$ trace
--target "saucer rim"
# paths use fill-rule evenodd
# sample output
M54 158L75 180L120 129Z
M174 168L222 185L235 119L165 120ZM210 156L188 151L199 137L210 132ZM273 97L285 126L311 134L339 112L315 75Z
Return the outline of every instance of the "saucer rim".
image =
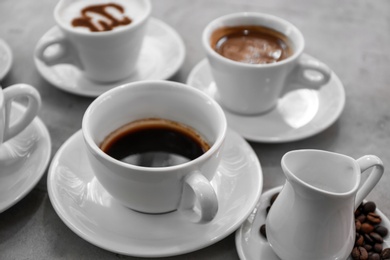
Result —
M0 80L2 80L6 77L10 70L12 66L13 62L13 54L11 49L7 42L4 39L0 38L0 47L1 51L4 51L5 55L8 55L8 61L5 65L0 67Z
M84 79L93 85L100 85L102 86L107 85L107 88L100 89L94 90L85 90L78 88L80 87L72 88L65 84L59 84L50 76L46 74L43 70L47 68L50 70L49 66L46 65L41 61L34 55L34 63L40 75L48 82L53 86L61 90L75 95L94 98L111 89L123 84L131 82L136 82L133 80L131 75L124 79L115 82L103 83L96 83L93 81L88 79L80 73L80 78ZM170 78L176 74L180 69L184 63L186 54L186 50L184 42L182 38L175 29L163 21L153 17L149 17L149 23L162 29L174 39L177 45L177 51L175 66L169 66L169 70L161 75L155 80L166 80ZM56 28L59 29L60 26L54 25L45 32L41 37L41 38L47 35ZM142 80L146 80L149 78L139 79ZM148 35L148 29L145 34Z
M256 156L257 159L253 167L257 169L250 174L250 176L256 175L257 177L249 177L258 180L256 187L252 203L245 207L246 208L251 209L243 213L241 211L235 215L239 216L230 221L231 225L225 224L226 228L222 229L225 230L214 236L206 241L201 240L195 243L194 242L188 243L188 247L184 248L176 247L172 246L170 250L158 253L154 252L132 252L124 250L120 250L117 248L113 248L114 244L107 245L100 241L92 238L83 231L65 215L68 215L54 192L55 188L53 188L54 182L51 180L58 163L59 158L63 155L65 149L73 142L82 137L82 130L80 129L67 139L59 149L53 159L48 172L47 180L48 192L49 198L57 214L70 230L87 242L108 251L134 257L165 257L181 255L199 250L216 243L221 240L234 233L238 229L251 213L262 193L263 185L264 182L263 171L260 161L252 148L246 140L233 130L229 129L228 132L237 136L234 138L239 138L241 142L245 142L246 149L250 149L254 153L250 156ZM215 223L208 225L216 225ZM189 225L193 225L190 222Z
M262 211L258 209L263 206L265 208L261 203L262 199L265 197L270 197L277 192L281 191L284 185L280 185L266 190L262 193L256 205L249 218L245 220L241 226L237 230L235 234L235 243L237 252L239 256L240 260L260 260L258 259L247 258L248 254L245 254L246 251L244 250L243 243L240 242L243 240L243 229L250 224L251 228L259 214L264 213L264 208ZM385 214L377 207L376 212L382 219L382 225L383 225L390 229L390 221ZM388 234L385 240L384 238L384 243L387 247L390 246L390 234ZM259 250L264 246L259 246L258 248ZM347 260L353 260L350 256ZM260 237L260 233L258 232L258 233ZM250 235L249 239L252 237ZM268 260L267 258L263 260ZM368 200L363 200L366 201ZM262 260L264 259L259 259Z
M43 161L39 163L40 167L38 166L34 172L35 176L22 192L15 194L17 196L12 196L14 199L8 201L4 206L0 208L0 213L4 212L16 204L31 192L44 175L50 161L51 153L52 150L51 145L52 144L50 135L48 130L46 126L40 118L37 115L32 122L28 127L33 127L39 133L42 138L47 139L44 143L48 144L44 146L41 146L40 150L47 154ZM27 108L22 105L18 103L14 102L12 104L12 108L20 111L18 112L22 112Z
M338 109L333 112L331 116L329 116L327 122L313 128L309 131L304 132L300 132L295 135L285 137L275 136L260 136L255 133L247 134L249 133L241 133L238 129L234 129L231 125L230 127L242 135L246 140L254 142L263 143L284 143L298 141L308 138L320 133L328 128L334 124L338 120L342 113L345 107L346 99L346 95L344 87L340 79L332 69L330 81L334 81L334 85L335 84L340 95L338 97ZM190 72L185 83L191 86L204 91L198 87L194 85L195 79L202 69L209 69L209 63L206 57L196 64ZM262 118L265 114L260 115L248 116L236 114L231 112L223 107L222 108L227 115L228 119L230 114L237 119L241 120L245 118ZM302 56L310 59L319 60L311 55L303 52ZM300 129L304 128L307 126L305 125L299 128ZM227 124L229 125L229 119ZM207 89L206 87L202 89Z

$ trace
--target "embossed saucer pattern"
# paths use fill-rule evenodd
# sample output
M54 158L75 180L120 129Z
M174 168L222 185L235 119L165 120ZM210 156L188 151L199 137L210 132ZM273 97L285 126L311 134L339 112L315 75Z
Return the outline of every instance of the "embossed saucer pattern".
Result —
M160 80L167 79L175 74L184 62L185 54L185 46L179 34L172 28L163 22L155 18L150 18L140 55L136 71L130 76L123 80L111 83L98 83L90 80L84 77L79 69L72 65L68 64L60 64L53 66L48 66L34 56L35 64L40 74L49 82L56 87L65 91L78 95L91 97L95 97L112 88L127 83L142 80ZM55 34L59 33L59 29L56 25L41 37L50 37Z
M51 154L51 141L49 133L46 127L37 116L28 127L12 139L4 143L0 148L0 213L14 205L29 193L43 176L48 165ZM21 115L26 108L23 106L14 102L12 106L11 120L16 120L16 118Z
M247 116L236 114L224 109L229 126L248 140L256 142L271 143L279 143L300 140L314 135L324 130L331 125L338 119L342 112L345 104L345 93L343 85L337 75L333 71L330 81L325 85L321 87L319 91L307 89L301 89L289 92L280 99L275 109L267 113L253 116ZM187 84L201 90L218 101L218 88L213 80L208 62L205 58L195 66L189 75L187 80ZM302 55L307 59L316 59L306 54Z
M53 159L48 174L48 193L54 209L67 226L78 235L90 243L107 250L125 255L145 257L161 257L182 254L200 249L219 241L235 231L249 215L255 206L261 194L263 179L261 167L256 155L248 143L238 134L229 130L224 148L222 152L222 161L212 182L217 194L219 202L219 210L215 218L211 222L204 224L191 223L187 218L176 211L165 214L143 214L124 207L109 195L97 180L92 171L88 161L81 131L77 132L64 143Z

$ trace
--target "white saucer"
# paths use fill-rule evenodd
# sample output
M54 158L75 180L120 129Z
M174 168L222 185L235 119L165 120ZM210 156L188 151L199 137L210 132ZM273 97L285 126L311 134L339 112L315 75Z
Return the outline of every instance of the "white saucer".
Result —
M10 69L12 65L13 57L12 52L10 48L6 42L4 40L0 39L0 80L1 80L6 76Z
M267 143L277 143L300 140L316 134L324 130L336 121L343 109L345 104L345 94L343 86L336 74L332 73L331 80L318 91L306 89L302 89L291 92L280 98L277 107L268 113L256 116L245 116L232 113L224 109L226 115L229 127L235 130L248 140ZM193 68L187 80L187 84L199 89L203 91L215 99L218 89L213 80L208 62L205 58ZM303 54L305 58L316 59L306 54Z
M266 214L266 208L269 206L271 197L276 193L281 191L282 186L281 186L268 190L262 194L255 209L249 217L236 232L236 246L240 260L281 260L273 251L266 239L259 232L261 226L265 224ZM390 230L390 220L377 208L376 213L381 216L382 220L381 225ZM384 240L383 247L390 247L390 235L387 235ZM353 260L350 256L347 260Z
M37 116L30 125L15 137L2 145L0 148L0 212L4 211L15 204L30 192L44 174L50 159L51 153L51 142L49 133L46 127ZM15 120L15 118L19 117L26 108L19 104L13 103L12 107L11 120Z
M35 64L40 74L49 82L53 85L65 91L75 94L83 96L95 97L112 88L125 83L150 79L167 79L174 75L183 64L185 56L185 47L181 38L174 29L158 19L150 18L136 71L129 77L123 80L111 83L98 83L85 78L77 67L69 64L60 64L53 66L48 66L34 56ZM59 33L59 28L55 26L42 36L49 37Z
M220 203L218 213L212 222L205 224L197 224L190 222L181 214L177 212L156 215L139 213L131 210L121 205L107 193L94 176L88 162L81 130L80 130L64 143L53 159L48 174L48 193L53 206L57 213L67 226L82 238L99 247L119 254L146 257L161 257L182 254L200 249L217 242L235 231L249 215L252 211L261 195L263 180L261 167L256 155L247 142L235 132L229 130L222 156L222 162L212 182L215 189Z

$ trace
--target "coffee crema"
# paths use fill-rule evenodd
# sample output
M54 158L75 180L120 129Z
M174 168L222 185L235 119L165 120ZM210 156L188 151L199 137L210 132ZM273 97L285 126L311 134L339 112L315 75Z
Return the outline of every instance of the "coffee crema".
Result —
M132 21L128 16L122 15L121 19L113 15L108 9L112 8L119 12L120 14L124 14L124 7L116 3L106 3L108 4L93 5L85 7L81 11L81 17L74 18L71 23L73 27L86 27L92 32L109 31L117 27L130 24Z
M196 159L210 149L210 145L193 129L183 124L174 121L158 118L148 118L131 122L123 126L109 134L100 145L101 150L112 157L123 162L139 166L150 167L165 167L177 165Z
M270 28L256 25L241 25L243 26L224 27L218 28L212 33L210 41L211 47L218 53L224 57L239 62L253 64L266 64L278 62L291 56L293 52L289 39L283 34Z

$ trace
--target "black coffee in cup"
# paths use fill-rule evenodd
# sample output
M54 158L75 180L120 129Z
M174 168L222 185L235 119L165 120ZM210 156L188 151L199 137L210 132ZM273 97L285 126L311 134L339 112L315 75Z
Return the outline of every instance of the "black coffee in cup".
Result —
M210 40L211 47L219 54L229 59L240 62L252 64L265 64L279 62L289 57L294 53L290 42L287 36L273 29L256 25L243 25L241 26L223 27L219 28L212 33Z
M148 167L166 167L181 164L193 160L197 158L209 150L210 146L194 129L180 123L164 119L156 118L146 118L148 119L137 120L125 125L111 133L100 145L101 150L116 159L134 165Z

